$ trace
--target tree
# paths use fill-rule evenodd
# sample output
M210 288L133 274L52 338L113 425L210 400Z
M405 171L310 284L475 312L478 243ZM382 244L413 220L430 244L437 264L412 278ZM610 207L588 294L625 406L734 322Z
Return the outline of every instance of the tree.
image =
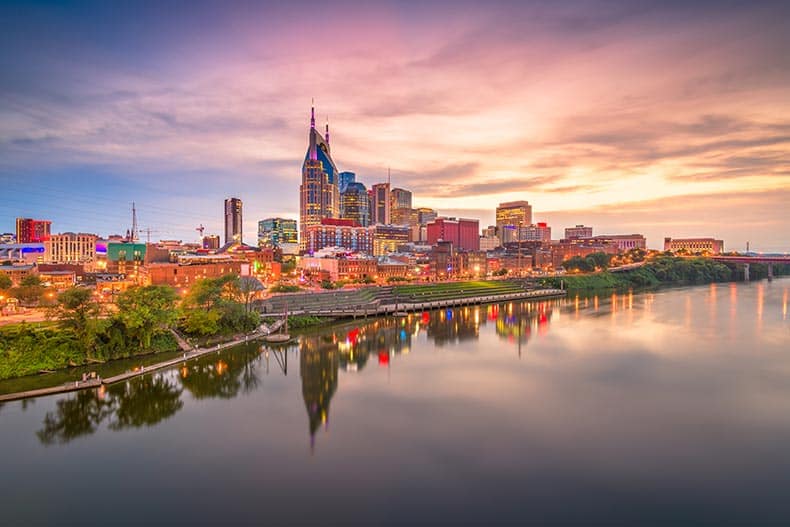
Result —
M0 274L0 290L3 290L11 288L12 284L12 282L10 278L7 274Z
M153 335L158 332L170 327L176 318L175 306L176 302L176 294L174 289L168 286L149 286L131 288L120 294L117 300L118 312L115 316L125 327L129 335L136 339L141 347L145 349L150 348Z
M89 353L94 346L97 327L97 320L100 313L100 305L94 300L91 289L74 287L64 291L58 296L57 303L51 310L49 314L60 321L61 327L72 331L84 349Z
M265 290L263 285L257 278L245 276L240 278L238 281L238 287L240 295L242 296L245 308L245 312L249 312L252 299L256 293Z
M40 277L36 274L29 274L22 279L19 286L26 287L41 286L42 284Z

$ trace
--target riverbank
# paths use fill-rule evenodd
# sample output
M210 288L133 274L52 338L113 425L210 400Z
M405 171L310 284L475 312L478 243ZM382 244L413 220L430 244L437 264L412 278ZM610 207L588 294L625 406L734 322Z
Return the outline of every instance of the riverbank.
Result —
M545 278L540 282L544 285L572 290L622 290L632 288L645 288L669 285L700 285L712 283L743 280L742 272L734 265L729 265L704 258L660 257L638 268L615 272L606 270L588 274L567 274L560 277ZM767 267L752 263L752 278L758 279L767 277ZM786 266L776 266L773 271L777 276L787 274Z
M5 394L0 394L0 402L4 402L42 396L107 386L156 371L178 365L198 358L211 353L215 353L232 347L264 337L268 333L259 331L212 347L200 348L183 352L180 356L148 365L141 365L127 371L105 378L91 378L87 376L80 380L64 383L60 385Z

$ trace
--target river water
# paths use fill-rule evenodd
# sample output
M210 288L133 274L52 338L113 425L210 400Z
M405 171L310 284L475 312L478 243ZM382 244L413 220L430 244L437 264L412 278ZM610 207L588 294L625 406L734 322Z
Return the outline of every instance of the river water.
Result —
M569 524L790 524L790 352L789 279L770 282L727 284L452 309L332 326L304 336L287 348L243 346L106 389L7 403L0 408L2 524L263 524Z

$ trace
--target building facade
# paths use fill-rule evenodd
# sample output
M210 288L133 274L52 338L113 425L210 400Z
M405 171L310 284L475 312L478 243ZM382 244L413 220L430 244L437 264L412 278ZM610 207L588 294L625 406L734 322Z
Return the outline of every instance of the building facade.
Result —
M284 243L289 244L298 243L298 238L297 221L293 219L281 218L267 218L258 222L258 243L259 247L279 247Z
M500 234L500 238L504 244L507 242L502 236L503 227L510 226L516 228L532 224L532 206L526 201L502 202L496 209L496 224L497 230Z
M723 240L719 240L707 237L703 238L694 238L674 239L667 236L664 240L664 250L675 252L683 250L693 254L700 253L721 254L724 250L724 244Z
M581 225L577 225L574 227L569 227L564 229L564 239L580 239L591 238L593 235L593 231L592 227Z
M350 220L325 218L319 225L311 225L307 227L305 234L305 254L312 254L328 247L339 247L352 252L364 253L369 255L373 254L374 228L358 226Z
M535 224L518 227L518 241L538 241L548 243L551 241L551 227L544 222L540 222Z
M396 252L399 246L406 244L410 241L410 230L408 226L390 225L377 225L373 227L374 231L374 245L373 254L379 256L394 252Z
M391 221L391 208L390 183L380 183L372 185L372 192L373 198L371 215L372 213L372 224L390 225Z
M364 184L360 182L350 181L340 195L341 204L340 213L340 218L350 220L361 226L365 227L369 225L371 217L369 203L368 192Z
M79 233L73 233L69 232L50 236L50 240L45 242L46 250L46 260L50 263L61 263L88 264L94 262L96 255L96 246L97 236L93 234Z
M40 220L29 218L16 218L16 244L35 243L42 243L50 240L51 220Z
M224 222L225 242L226 244L235 242L239 243L243 243L242 199L237 198L230 198L225 200L224 205Z
M606 242L614 244L618 249L620 251L627 251L633 249L646 249L646 238L640 234L630 234L626 235L601 235L595 236L591 239L601 242Z
M475 219L438 218L427 224L427 240L429 244L433 245L440 241L451 242L456 250L472 251L480 251L479 220Z

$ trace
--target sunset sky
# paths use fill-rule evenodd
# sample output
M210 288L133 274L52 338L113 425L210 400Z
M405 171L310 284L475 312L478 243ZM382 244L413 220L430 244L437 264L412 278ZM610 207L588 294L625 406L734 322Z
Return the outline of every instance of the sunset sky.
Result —
M535 221L549 221L557 239L566 225L589 224L600 234L643 232L650 247L660 247L664 236L713 236L724 239L726 248L789 251L790 242L790 4L778 2L355 2L277 3L191 2L2 3L0 20L0 232L12 232L16 215L53 219L53 231L124 232L130 223L130 203L136 201L141 225L159 231L151 237L197 240L196 226L202 222L208 233L221 233L223 199L234 195L244 200L245 241L254 244L256 221L271 216L298 217L298 185L307 143L311 97L321 126L329 118L333 156L340 170L353 170L366 185L385 180L391 166L393 185L413 190L415 206L431 206L446 214L481 218L481 227L493 223L494 209L500 201L527 199L533 206Z

